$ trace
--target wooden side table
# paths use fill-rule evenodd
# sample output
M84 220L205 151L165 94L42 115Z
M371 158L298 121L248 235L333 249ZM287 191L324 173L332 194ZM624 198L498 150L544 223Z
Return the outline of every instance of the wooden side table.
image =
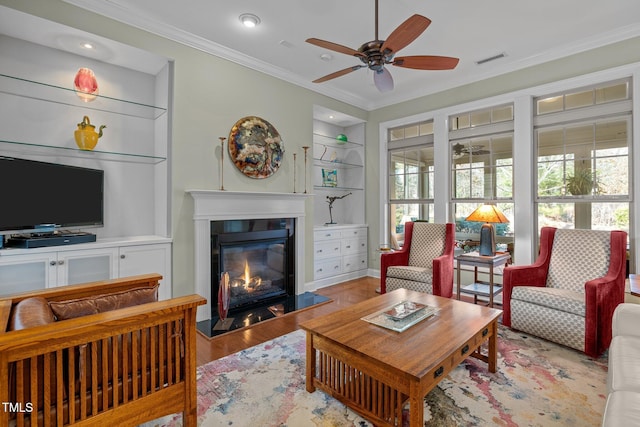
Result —
M493 307L494 303L494 296L502 292L502 286L495 285L494 280L494 268L505 265L510 259L510 254L506 253L501 253L494 256L482 256L476 253L461 254L455 258L457 262L457 298L459 301L461 292L474 295L474 303L477 303L477 296L489 297L489 307ZM461 265L474 266L474 282L466 286L462 287L461 282ZM489 282L478 281L478 267L488 267L489 271Z

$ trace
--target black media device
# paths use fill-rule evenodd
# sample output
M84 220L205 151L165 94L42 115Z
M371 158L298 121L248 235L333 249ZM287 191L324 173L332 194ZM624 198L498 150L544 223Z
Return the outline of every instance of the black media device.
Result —
M69 244L95 240L95 236L89 233L72 233L55 231L66 228L97 227L104 225L104 171L100 170L67 165L0 156L0 234L23 233L33 233L27 237L40 238L39 246L48 246L52 244ZM51 244L45 244L41 239L52 238ZM8 247L15 243L15 238L13 242L6 242ZM17 244L22 247L36 247L28 245Z

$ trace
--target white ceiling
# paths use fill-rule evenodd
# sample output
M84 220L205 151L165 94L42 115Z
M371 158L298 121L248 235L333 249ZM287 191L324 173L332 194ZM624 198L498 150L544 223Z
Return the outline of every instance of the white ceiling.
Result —
M373 84L372 72L364 68L324 83L315 84L310 81L325 75L361 63L357 58L325 50L304 42L311 36L357 49L363 43L374 39L374 0L238 0L232 1L188 0L64 0L78 6L214 54L368 110L374 109L504 73L640 35L640 0L545 0L529 1L507 0L430 0L379 0L379 38L383 39L412 14L421 14L432 20L430 27L410 45L400 51L399 55L441 55L461 58L458 67L450 71L422 71L389 66L395 82L395 90L381 95ZM242 13L253 13L262 20L254 30L243 27L238 19ZM506 57L480 65L475 62L504 52ZM319 57L329 52L333 59L326 61Z

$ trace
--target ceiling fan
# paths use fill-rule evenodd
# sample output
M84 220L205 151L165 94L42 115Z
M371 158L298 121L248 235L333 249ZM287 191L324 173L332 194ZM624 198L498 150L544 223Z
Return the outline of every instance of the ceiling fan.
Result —
M374 83L380 92L386 92L392 90L394 85L392 76L384 66L388 64L400 67L422 70L447 70L455 68L459 62L458 58L439 56L420 55L416 56L394 57L397 52L408 45L424 32L431 22L428 18L415 14L406 20L392 32L386 40L380 40L378 36L378 0L375 0L375 39L361 45L357 50L335 43L315 38L309 38L305 42L327 49L359 58L363 63L327 75L313 81L313 83L321 83L348 74L361 68L367 67L374 72Z
M491 152L484 149L484 146L480 145L472 145L468 146L458 143L452 146L453 153L452 154L454 159L459 159L466 155L479 155L488 154Z

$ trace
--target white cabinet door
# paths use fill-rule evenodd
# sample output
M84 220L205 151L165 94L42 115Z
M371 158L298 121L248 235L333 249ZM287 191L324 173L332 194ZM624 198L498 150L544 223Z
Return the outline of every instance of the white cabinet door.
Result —
M62 251L57 253L57 282L56 286L60 286L112 279L118 277L118 269L117 248L102 248L98 249L90 249L67 251Z
M161 274L163 278L160 283L159 292L159 300L171 299L172 295L171 268L171 248L170 244L146 244L148 245L126 246L120 247L119 258L119 277L123 277L142 274L156 273Z
M50 287L55 286L56 282L57 266L57 256L55 252L50 253L42 253L34 255L22 255L0 256L0 295L4 295L27 291L38 290Z

